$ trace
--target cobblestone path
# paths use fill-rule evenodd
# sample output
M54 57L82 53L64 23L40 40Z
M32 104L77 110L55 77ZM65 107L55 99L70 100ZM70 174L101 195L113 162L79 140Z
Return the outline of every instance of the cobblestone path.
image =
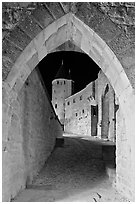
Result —
M56 147L38 176L35 180L31 186L24 190L15 198L13 202L106 202L116 202L122 201L128 201L122 197L112 186L106 174L105 169L104 163L102 160L101 145L95 141L89 140L83 138L65 137L65 144L61 147Z

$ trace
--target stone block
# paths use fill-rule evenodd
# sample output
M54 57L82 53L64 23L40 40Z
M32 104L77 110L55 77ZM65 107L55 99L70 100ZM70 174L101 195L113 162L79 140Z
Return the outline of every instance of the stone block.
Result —
M2 67L2 81L5 81L11 69L10 67L5 67L3 64Z
M42 31L33 39L35 40L33 40L36 51L38 52L44 44L45 40L44 31Z
M102 57L102 52L104 51L100 50L97 46L92 46L92 52L93 50L95 57L96 55L97 61L97 63L100 68L102 68L103 63L104 65L105 60L103 56Z
M89 55L96 64L99 65L98 63L99 63L97 56L92 50L93 49L90 49L89 54Z
M56 34L55 43L55 47L57 47L62 44L66 42L67 38L67 24L62 25L64 26L59 27Z
M9 103L10 105L11 101L15 99L16 101L17 95L18 97L17 92L15 92L12 88L9 93Z
M133 89L135 89L135 64L134 64L128 68L124 68L126 74L128 78Z
M29 67L30 66L27 66L26 64L22 66L19 74L19 78L21 78L23 82L23 84L31 73L31 71Z
M7 56L2 56L2 64L3 68L2 70L3 74L2 77L3 81L6 79L9 73L12 68L13 64L12 60Z
M17 69L20 69L25 63L26 65L26 61L27 63L37 51L36 52L36 47L34 43L34 41L31 41L29 44L23 51L16 61L15 65Z
M19 113L20 115L20 105L18 101L19 100L15 100L13 99L10 104L11 107L14 113L18 115Z
M15 83L18 76L19 75L20 67L16 67L16 65L14 65L11 70L6 80L6 84L7 82L10 87L11 89Z
M43 5L39 6L38 5L37 9L35 9L32 13L32 14L34 17L40 24L43 28L47 27L49 24L53 22L53 18L48 11Z
M22 17L18 26L32 39L42 31L42 28L39 26L31 15L26 13L22 13Z
M93 40L90 42L93 43L94 46L96 47L100 50L104 52L104 49L106 46L107 45L103 39L102 41L102 38L98 35L95 33L93 35Z
M91 11L87 3L77 2L79 3L76 3L75 7L76 7L75 11L76 10L75 14L77 18L78 17L80 20L84 21L84 23L88 24L88 19L89 19L91 15Z
M17 79L13 87L13 91L17 93L18 94L20 90L23 86L24 83L23 82L21 78L17 78Z
M135 47L130 47L130 48L118 55L118 59L119 59L121 63L124 68L128 69L133 65L135 64Z
M105 20L101 22L103 23L101 23L95 28L95 32L106 42L108 42L112 40L113 40L113 38L117 36L117 35L121 33L121 30L109 19L105 19Z
M105 46L105 47L102 54L106 60L107 61L110 63L115 57L115 53L111 50L109 46Z
M47 50L48 54L49 53L54 49L56 48L56 44L55 41L56 37L56 33L52 34L45 42L45 46Z
M126 112L125 110L124 112L125 116L127 112L127 118L131 117L130 119L130 121L132 117L134 122L134 115L135 111L134 113L135 105L135 96L133 92L133 90L130 84L130 86L129 86L123 90L124 91L120 93L122 94L119 96L120 105L121 103L122 107L120 107L124 110L124 108L123 107L126 106Z
M101 22L105 20L106 16L105 17L104 13L101 12L96 8L95 7L92 2L91 4L90 2L91 7L90 5L91 9L91 16L89 20L89 24L88 22L89 27L94 29L99 25L100 25Z
M91 28L86 25L79 19L75 16L70 17L73 18L71 20L72 22L72 32L73 30L75 31L75 29L74 29L73 28L73 27L76 28L81 31L83 36L85 36L85 38L86 38L90 41L92 42L93 38L92 40L94 33L94 32Z
M56 2L47 2L45 3L48 8L55 18L57 19L64 15L65 14L59 2L54 3Z
M104 74L106 73L110 66L110 61L109 61L105 58L103 59L105 59L103 63L100 65L102 66L100 66Z
M65 24L67 24L67 20L65 19L67 19L67 15L64 16L54 22L47 26L44 30L45 41L49 39L47 38L49 38L54 34L56 33L59 28L60 27L61 27Z
M69 2L60 2L61 5L65 13L68 13L70 10L71 3Z
M129 80L128 79L124 71L124 70L121 72L120 72L119 76L118 76L113 88L114 88L115 91L117 96L120 96L125 89L129 87L127 86L130 86Z
M114 56L111 62L111 65L116 72L120 74L123 70L123 68L120 62L116 56Z
M96 9L94 5L91 2L91 4L84 2L85 3L81 2L78 2L76 5L76 11L75 15L85 23L89 26L89 27L94 29L97 25L98 24L104 19L104 15Z
M27 64L29 68L31 71L36 67L39 62L38 55L38 53L36 53L28 60Z
M16 45L22 50L30 43L31 39L31 38L18 27L16 25L15 29L10 32L6 37L6 39L7 39L12 42Z
M21 53L23 51L21 50L8 41L9 40L4 39L3 41L2 48L3 56L8 57L11 62L12 60L12 63L14 63Z
M3 83L2 90L2 104L8 105L8 93L4 84Z
M107 69L105 73L105 74L107 77L109 81L113 87L114 88L116 87L114 87L117 80L119 76L119 75L115 70L113 67L112 68L110 64L108 68L107 66ZM114 89L116 92L117 93L116 89Z
M127 171L125 170L130 168L129 163L127 159L128 158L122 157L123 158L120 157L117 161L119 164L119 168L118 166L119 170L117 172L119 175L119 171L124 177L124 175L128 173L129 172L125 172ZM126 154L126 153L125 152L125 154ZM127 156L128 156L128 155L127 154Z
M81 47L82 51L89 55L91 47L91 43L90 43L89 39L85 38L87 37L83 35L81 41Z
M2 117L2 141L7 141L8 135L8 128L10 123L10 119L7 114L3 114ZM6 152L6 149L5 150Z
M46 58L47 53L48 55L47 49L45 45L45 43L38 52L38 57L39 63L45 56Z
M109 42L108 43L109 46L116 55L116 56L121 53L128 49L130 47L134 45L134 39L128 38L125 33L120 33L122 34L119 34L116 38Z

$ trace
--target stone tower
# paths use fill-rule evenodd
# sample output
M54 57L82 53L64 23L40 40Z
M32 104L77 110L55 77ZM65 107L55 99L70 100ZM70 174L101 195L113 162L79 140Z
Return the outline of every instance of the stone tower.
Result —
M54 80L52 82L52 104L59 119L62 125L64 124L65 116L65 99L70 96L72 95L73 91L73 81L71 80L70 71L71 70L67 70L64 66L62 61L62 64L59 70L56 75Z

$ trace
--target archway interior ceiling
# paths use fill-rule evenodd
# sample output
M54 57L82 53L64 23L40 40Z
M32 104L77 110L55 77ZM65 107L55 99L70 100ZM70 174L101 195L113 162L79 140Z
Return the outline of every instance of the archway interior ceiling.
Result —
M72 3L68 2L54 3L47 2L45 3L39 2L9 3L3 2L3 28L4 34L11 30L6 36L4 43L9 45L7 50L7 55L3 57L3 63L5 74L9 74L8 73L21 52L32 39L43 29L57 19L69 12L73 13L86 24L90 26L90 28L100 35L103 40L111 47L113 51L117 54L122 51L121 46L119 47L119 40L124 40L125 45L123 46L125 50L134 40L134 22L134 11L135 3L118 3L103 3L87 2L83 3L78 2ZM72 22L68 16L66 24L70 27ZM126 30L128 37L129 38L125 38L123 30ZM77 36L80 33L75 30ZM129 40L132 36L133 40ZM12 46L12 53L10 50ZM10 18L6 18L7 15ZM55 25L53 30L55 31ZM2 47L5 49L5 46ZM115 25L119 25L119 27ZM120 20L123 19L123 21Z
M14 85L17 75L22 68L19 71L19 67L23 67L25 65L29 66L31 70L42 60L45 56L57 47L69 40L81 49L91 57L99 66L107 76L110 81L110 77L112 86L115 84L119 77L119 74L123 72L123 68L115 55L103 40L91 29L73 15L73 14L69 13L57 20L39 33L31 42L25 49L16 61L6 81L10 84L11 88ZM125 74L125 82L123 85L127 87L127 85L129 82ZM112 77L113 74L113 79Z
M28 46L19 50L13 41L13 35L11 44L9 39L4 38L4 43L7 45L9 42L9 46L4 46L4 53L6 53L5 58L10 58L13 63L9 63L7 67L10 69L8 76L5 81L9 90L13 89L17 93L23 85L25 80L31 72L37 65L47 54L51 52L59 46L69 40L92 58L95 62L103 71L109 80L116 93L120 100L120 96L123 104L125 103L124 98L131 98L133 95L133 91L130 83L120 62L114 53L118 53L117 46L120 50L120 52L129 48L129 43L131 47L131 45L133 40L124 36L123 32L112 23L108 18L104 17L99 20L95 18L97 23L93 25L88 26L78 18L82 18L77 13L78 19L75 15L70 12L65 15L60 13L63 17L57 16L60 18L51 23L47 26L47 21L46 24L46 28L41 28L37 23L33 21L31 15L24 19L23 20L20 26L27 34L27 36L31 36L32 39ZM40 16L40 19L44 20L46 16ZM135 61L131 60L131 62L132 67ZM97 13L93 14L93 20ZM18 37L17 39L17 46L18 44ZM132 101L129 102L133 105ZM31 23L29 22L31 17Z

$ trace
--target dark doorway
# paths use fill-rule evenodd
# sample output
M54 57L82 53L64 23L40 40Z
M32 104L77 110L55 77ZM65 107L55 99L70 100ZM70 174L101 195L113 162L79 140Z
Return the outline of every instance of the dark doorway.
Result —
M109 86L107 85L103 96L102 97L102 119L101 132L102 138L106 139L108 138L109 124Z
M97 136L97 130L98 116L98 106L92 106L91 104L91 136Z

